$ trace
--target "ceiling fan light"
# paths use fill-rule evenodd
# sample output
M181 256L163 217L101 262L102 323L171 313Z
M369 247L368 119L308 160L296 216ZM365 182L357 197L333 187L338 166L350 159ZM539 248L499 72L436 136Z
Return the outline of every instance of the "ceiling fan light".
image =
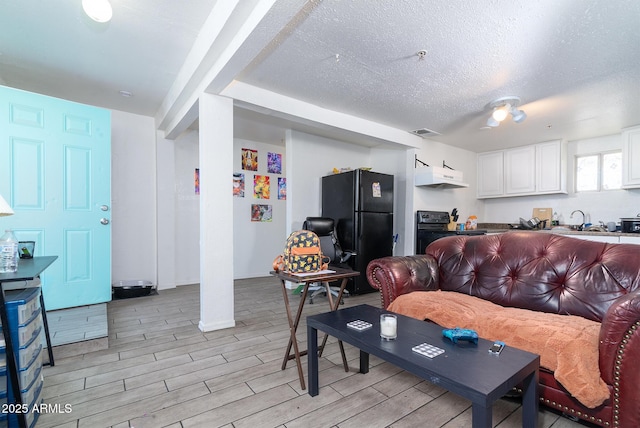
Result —
M492 114L492 118L496 121L498 122L502 122L507 116L511 107L507 104L494 110Z
M493 128L494 127L498 127L500 123L493 118L493 116L490 116L487 121L486 125L489 127Z
M93 20L100 23L105 23L111 20L113 13L112 7L109 2L109 0L82 0L82 6L85 13Z
M513 120L515 123L519 123L523 122L526 118L527 117L526 113L522 110L517 110L513 109L511 113L512 115Z

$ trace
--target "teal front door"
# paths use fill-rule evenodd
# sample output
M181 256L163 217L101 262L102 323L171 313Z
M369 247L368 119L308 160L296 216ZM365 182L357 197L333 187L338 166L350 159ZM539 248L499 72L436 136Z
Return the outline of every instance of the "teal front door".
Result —
M99 108L0 86L0 194L12 205L15 215L0 218L0 230L13 229L18 239L35 241L35 255L55 255L59 257L43 275L43 293L48 310L72 307L105 302L111 299L110 154L111 131L110 111Z

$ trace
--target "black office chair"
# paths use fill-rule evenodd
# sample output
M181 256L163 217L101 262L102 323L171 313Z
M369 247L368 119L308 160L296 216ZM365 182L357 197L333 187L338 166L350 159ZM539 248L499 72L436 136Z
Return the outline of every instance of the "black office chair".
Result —
M307 217L303 225L303 229L313 231L320 238L320 244L323 255L330 259L329 268L334 267L348 269L352 268L346 263L351 257L357 255L352 251L347 251L343 250L337 238L335 227L335 222L332 218L324 217ZM320 294L325 294L328 292L337 297L339 294L339 287L331 286L327 284L312 284L309 288L310 293L309 303L313 304L313 298ZM348 296L349 291L344 289L343 296Z

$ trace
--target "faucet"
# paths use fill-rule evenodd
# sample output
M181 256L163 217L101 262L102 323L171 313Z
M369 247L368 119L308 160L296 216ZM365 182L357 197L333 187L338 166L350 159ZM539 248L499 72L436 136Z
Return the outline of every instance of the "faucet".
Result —
M578 228L578 230L582 231L584 229L585 215L583 211L579 210L575 210L570 214L570 218L573 218L574 213L578 212L582 214L582 222Z

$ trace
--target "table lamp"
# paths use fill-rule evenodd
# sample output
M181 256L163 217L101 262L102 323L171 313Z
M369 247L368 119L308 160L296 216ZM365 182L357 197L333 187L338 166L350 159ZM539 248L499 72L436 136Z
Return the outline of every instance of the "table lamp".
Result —
M0 216L7 216L12 215L15 213L14 212L7 202L4 199L0 194Z

